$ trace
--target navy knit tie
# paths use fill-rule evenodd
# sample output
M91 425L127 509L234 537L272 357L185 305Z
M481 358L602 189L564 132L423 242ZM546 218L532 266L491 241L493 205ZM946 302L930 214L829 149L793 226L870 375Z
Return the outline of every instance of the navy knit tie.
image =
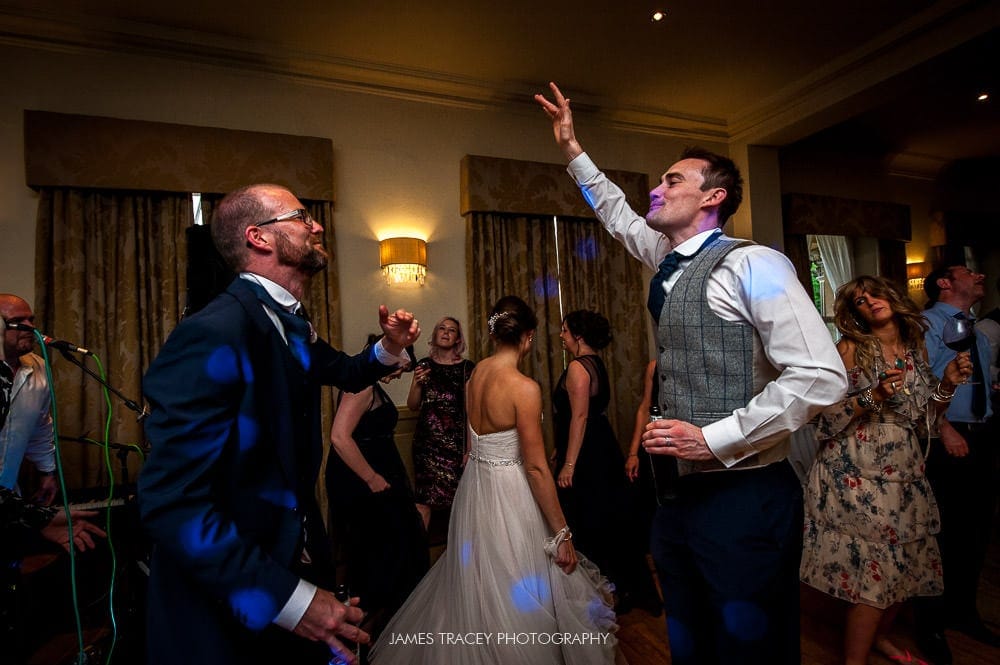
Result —
M721 237L722 233L713 233L691 256L686 256L673 251L666 255L659 265L658 271L651 280L647 306L656 324L659 322L660 316L665 300L664 283L678 268L681 260L693 259L704 249L712 244Z

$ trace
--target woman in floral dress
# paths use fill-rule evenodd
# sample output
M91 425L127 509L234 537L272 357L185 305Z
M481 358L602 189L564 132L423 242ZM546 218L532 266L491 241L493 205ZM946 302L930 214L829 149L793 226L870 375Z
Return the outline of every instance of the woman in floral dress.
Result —
M967 353L961 354L945 369L945 378L938 383L927 363L923 337L926 325L918 307L885 278L861 276L839 288L835 306L836 323L843 337L837 347L847 370L850 385L847 398L820 413L817 427L820 448L810 472L805 494L804 548L800 572L801 579L814 588L848 602L844 638L845 664L864 664L872 647L891 657L906 658L907 654L893 645L885 635L902 601L915 596L937 595L943 592L940 554L934 534L940 529L937 506L924 472L924 449L939 413L948 405L957 384L972 371Z
M432 509L448 509L452 504L461 473L466 446L465 386L475 364L461 356L466 348L460 322L453 317L444 317L435 326L429 343L430 349L428 356L417 363L407 400L408 407L419 414L413 438L413 454L416 500L425 528L429 528Z

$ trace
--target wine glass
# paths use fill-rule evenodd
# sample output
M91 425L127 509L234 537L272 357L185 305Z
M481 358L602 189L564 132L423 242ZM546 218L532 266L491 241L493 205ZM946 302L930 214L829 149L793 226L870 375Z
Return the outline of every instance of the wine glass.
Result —
M965 318L950 317L946 322L942 331L942 340L947 347L959 353L969 351L972 347L975 341L975 334L973 324L969 319ZM969 381L967 376L962 383L965 384L976 383Z

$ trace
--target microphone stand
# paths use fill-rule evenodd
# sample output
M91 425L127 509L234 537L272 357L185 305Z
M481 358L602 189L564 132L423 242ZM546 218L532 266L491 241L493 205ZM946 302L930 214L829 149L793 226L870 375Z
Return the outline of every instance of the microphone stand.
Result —
M127 407L138 414L137 423L143 420L150 414L147 408L128 398L66 349L58 349L64 358L80 368L88 375L94 379L123 401ZM108 443L108 446L116 449L116 454L120 461L122 478L122 485L128 485L128 472L127 461L128 455L133 449L132 447L115 443ZM69 440L97 445L103 447L104 443L81 438L65 437Z
M59 440L71 441L103 448L107 445L107 447L114 449L120 462L121 470L121 481L120 486L124 488L129 482L129 476L127 462L129 453L134 451L146 454L149 449L143 446L136 446L110 442L106 443L85 437L79 437L65 436L60 433Z
M133 400L129 399L100 376L75 357L66 349L59 349L64 358L80 368L87 374L93 378L115 395L121 399L128 408L139 414L136 422L140 422L148 416L149 412L145 406L141 406Z

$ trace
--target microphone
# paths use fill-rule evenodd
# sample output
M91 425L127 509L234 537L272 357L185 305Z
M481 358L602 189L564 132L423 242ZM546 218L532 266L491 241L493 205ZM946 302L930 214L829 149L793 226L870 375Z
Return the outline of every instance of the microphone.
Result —
M92 355L92 352L88 349L77 346L67 341L54 339L46 335L43 335L43 340L46 346L62 351L68 351L82 354L83 355Z
M42 337L44 344L49 347L62 351L67 351L79 353L85 355L93 355L91 351L63 340L58 340L43 334ZM7 329L29 332L33 332L37 329L28 324L18 323L7 323Z

